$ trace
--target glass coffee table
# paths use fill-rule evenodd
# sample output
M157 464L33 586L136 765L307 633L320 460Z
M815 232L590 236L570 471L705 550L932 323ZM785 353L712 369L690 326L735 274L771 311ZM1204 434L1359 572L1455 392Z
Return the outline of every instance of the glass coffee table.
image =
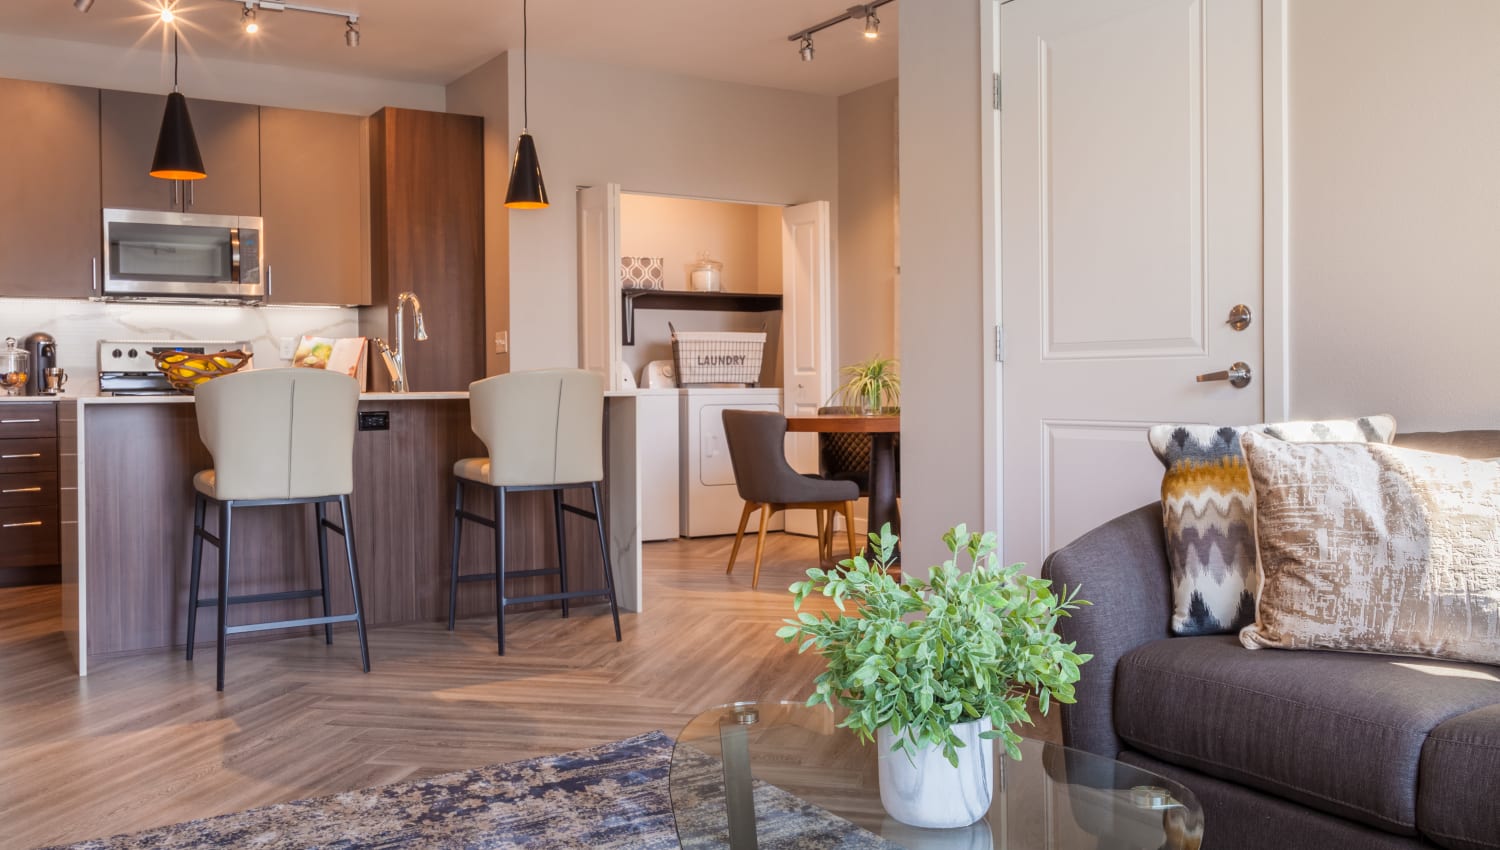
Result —
M1194 850L1201 845L1203 816L1193 793L1164 777L1100 756L1028 738L1021 743L1022 761L1013 761L996 745L994 798L987 816L971 827L954 830L927 830L904 825L886 816L880 801L875 744L862 744L853 733L836 725L842 714L798 703L754 702L717 707L694 718L677 737L668 785L683 850L925 850L931 848L974 850Z

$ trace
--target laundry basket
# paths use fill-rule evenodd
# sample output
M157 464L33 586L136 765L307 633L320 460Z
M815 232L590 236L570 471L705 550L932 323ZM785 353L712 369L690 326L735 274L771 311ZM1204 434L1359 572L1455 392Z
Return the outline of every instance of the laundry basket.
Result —
M695 384L729 384L757 386L760 380L766 332L707 332L677 331L672 327L672 345L679 386Z

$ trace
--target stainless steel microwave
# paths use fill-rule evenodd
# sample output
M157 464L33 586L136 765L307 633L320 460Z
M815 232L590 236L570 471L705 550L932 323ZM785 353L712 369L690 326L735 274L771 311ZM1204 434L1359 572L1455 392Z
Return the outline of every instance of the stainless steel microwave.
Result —
M105 255L102 295L105 299L235 303L250 304L262 302L266 294L262 270L263 228L262 218L106 208L103 212Z

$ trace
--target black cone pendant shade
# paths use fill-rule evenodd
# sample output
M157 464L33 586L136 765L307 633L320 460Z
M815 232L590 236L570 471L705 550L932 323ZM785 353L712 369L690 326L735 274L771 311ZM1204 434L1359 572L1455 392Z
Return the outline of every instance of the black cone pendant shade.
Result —
M150 173L152 177L170 180L191 180L204 179L206 175L200 151L194 133L185 97L181 93L173 91L168 96Z
M515 154L507 193L504 206L514 209L540 209L550 206L534 142L529 133L523 132L519 138Z

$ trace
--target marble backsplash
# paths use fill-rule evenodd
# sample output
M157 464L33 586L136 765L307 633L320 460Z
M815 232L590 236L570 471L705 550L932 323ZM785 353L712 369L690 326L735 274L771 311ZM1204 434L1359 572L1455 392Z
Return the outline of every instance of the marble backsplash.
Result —
M68 390L74 395L97 394L97 342L102 339L117 340L189 339L251 341L257 368L291 365L279 357L282 339L307 335L342 337L357 336L357 310L350 308L303 307L250 307L103 302L80 300L0 298L0 348L5 337L16 337L18 346L29 333L46 332L57 340L60 365L69 372Z

